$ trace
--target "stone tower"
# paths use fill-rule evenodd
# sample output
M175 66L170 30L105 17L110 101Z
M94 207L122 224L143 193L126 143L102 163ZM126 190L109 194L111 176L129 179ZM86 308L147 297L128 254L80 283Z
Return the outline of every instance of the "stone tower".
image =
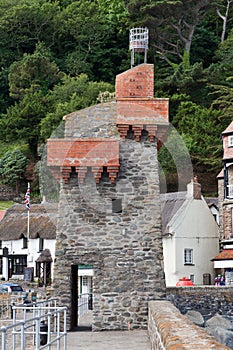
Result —
M48 140L48 148L47 159L50 170L61 181L56 246L56 256L53 286L54 292L62 304L68 306L68 326L71 330L77 323L77 272L79 264L92 265L94 273L93 280L93 317L92 330L125 330L130 322L132 328L147 328L147 309L148 301L165 297L165 283L163 267L159 180L157 154L157 148L162 142L168 126L168 99L154 99L154 67L150 64L142 64L116 76L116 101L96 105L70 114L64 117L65 123L65 133L64 138Z

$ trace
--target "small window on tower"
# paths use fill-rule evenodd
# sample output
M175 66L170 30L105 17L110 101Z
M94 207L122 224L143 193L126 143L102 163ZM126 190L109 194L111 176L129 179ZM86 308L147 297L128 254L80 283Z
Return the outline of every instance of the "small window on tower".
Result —
M228 137L228 147L233 147L233 135L232 135Z
M112 202L112 213L122 213L122 199L113 199Z

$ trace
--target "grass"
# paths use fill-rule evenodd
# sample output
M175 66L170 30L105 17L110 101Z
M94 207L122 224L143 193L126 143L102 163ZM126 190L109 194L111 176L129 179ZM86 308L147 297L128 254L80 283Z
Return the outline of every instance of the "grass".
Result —
M0 201L0 210L5 210L12 206L14 203L13 201Z

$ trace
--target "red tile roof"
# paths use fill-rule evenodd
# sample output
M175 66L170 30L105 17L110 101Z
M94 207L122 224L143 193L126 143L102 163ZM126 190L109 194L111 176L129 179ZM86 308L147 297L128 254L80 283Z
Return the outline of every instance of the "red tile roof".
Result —
M224 170L223 168L217 176L217 178L223 178L224 176Z
M233 133L233 120L228 127L222 132L222 134Z
M6 211L7 210L0 210L0 222L2 220L5 215Z
M233 249L224 249L224 250L212 259L212 261L219 260L233 260Z

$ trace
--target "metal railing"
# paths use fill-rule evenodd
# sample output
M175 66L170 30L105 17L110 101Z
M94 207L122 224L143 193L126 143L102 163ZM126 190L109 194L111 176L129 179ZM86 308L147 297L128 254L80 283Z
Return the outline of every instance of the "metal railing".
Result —
M78 297L78 316L80 317L84 315L87 311L92 309L92 294L90 293L83 293L85 294L80 294Z
M5 294L1 297L0 302L0 319L4 317L4 318L6 317L11 318L12 310L12 305L22 302L23 298L22 295L15 294L17 295L11 294Z
M37 303L33 303L33 305L23 305L13 306L13 323L10 325L1 327L0 331L1 337L2 350L9 350L7 349L18 350L32 349L34 350L51 349L55 344L57 350L67 350L66 312L66 307L59 307L56 305L57 301L56 299L49 299L51 300L42 301Z

